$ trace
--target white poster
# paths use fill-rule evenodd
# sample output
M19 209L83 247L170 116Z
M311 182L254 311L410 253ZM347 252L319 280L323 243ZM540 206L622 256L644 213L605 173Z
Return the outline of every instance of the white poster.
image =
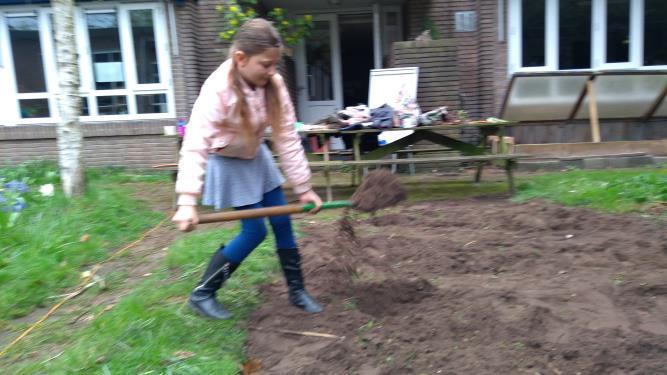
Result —
M408 97L416 98L417 94L419 67L408 67L406 68L376 69L371 70L370 75L368 104L371 109L387 104L394 107L402 100ZM378 138L380 145L390 143L413 133L410 129L403 131L386 131L379 134Z

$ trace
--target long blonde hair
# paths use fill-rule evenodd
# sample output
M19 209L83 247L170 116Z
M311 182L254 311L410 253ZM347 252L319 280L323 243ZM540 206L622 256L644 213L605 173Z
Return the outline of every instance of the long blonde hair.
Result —
M233 39L229 54L231 59L236 51L241 51L249 58L272 48L282 48L283 44L279 34L269 21L259 18L246 21L238 30ZM255 142L257 138L250 122L250 111L242 87L242 78L234 61L231 73L231 86L238 99L235 111L236 116L240 118L244 136L249 143ZM271 126L273 137L277 139L280 135L283 111L278 86L273 76L265 85L265 101L267 109L267 119Z

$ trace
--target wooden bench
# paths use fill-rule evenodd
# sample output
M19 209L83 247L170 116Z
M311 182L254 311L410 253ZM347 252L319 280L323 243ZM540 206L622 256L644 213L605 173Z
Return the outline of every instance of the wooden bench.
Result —
M435 153L440 154L449 153L458 153L457 151L450 148L443 147L415 148L410 147L406 149L397 151L392 154L392 159L399 159L403 158L412 159L415 155L422 154L428 154ZM408 163L408 168L410 176L414 176L416 173L415 163ZM397 169L397 164L392 164L392 172L395 173Z
M488 155L435 157L418 158L396 159L362 160L356 160L344 161L336 160L313 162L309 163L311 168L326 169L349 166L372 166L413 164L438 163L471 163L479 166L475 175L475 182L480 182L483 168L483 165L496 161L502 162L507 175L509 192L513 195L515 188L513 174L513 170L518 160L531 157L531 155L523 154L486 154Z

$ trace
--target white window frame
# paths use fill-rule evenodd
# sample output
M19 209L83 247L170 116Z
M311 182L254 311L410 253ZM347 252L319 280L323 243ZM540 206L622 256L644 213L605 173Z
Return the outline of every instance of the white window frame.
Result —
M593 57L592 66L605 70L620 69L630 69L642 66L643 46L643 0L637 1L630 0L629 29L629 39L628 62L611 63L607 63L607 28L608 24L607 19L608 0L593 0L592 4L593 14L593 28L594 30L592 42Z
M14 113L6 118L10 123L17 124L31 124L49 122L57 112L55 98L51 90L53 88L49 78L49 73L52 67L46 60L50 60L48 57L42 60L42 64L45 87L47 91L42 93L18 93L15 71L13 52L10 35L9 26L6 20L13 17L36 17L39 26L38 33L40 41L40 47L42 56L46 56L49 52L48 48L50 41L45 43L45 39L49 39L49 34L44 30L45 19L44 12L39 8L28 10L17 8L11 8L4 12L0 23L3 49L2 50L3 64L7 70L9 77L9 84L10 90L8 97L12 99L12 103L6 105ZM19 101L27 99L47 99L49 110L51 117L47 118L34 118L22 119L21 115Z
M126 4L106 2L102 4L85 4L77 6L75 16L76 41L79 53L80 85L80 92L82 99L87 101L89 114L80 118L83 122L116 121L175 118L175 102L171 66L171 56L168 35L166 14L163 3L138 3ZM53 13L52 8L44 6L3 7L0 11L0 61L10 77L10 87L2 92L4 97L11 99L11 105L7 104L14 112L4 121L13 125L32 124L50 124L58 122L59 118L57 104L58 85L57 78L55 46L51 39L49 15ZM98 13L115 11L118 21L118 26L126 88L117 90L95 90L92 59L86 20L86 13ZM6 17L31 14L37 16L39 22L40 43L42 51L44 74L48 93L22 94L17 93L16 80L13 62L12 49ZM137 80L130 12L134 10L152 10L153 25L160 83L154 84L139 84ZM32 98L46 98L49 102L50 118L23 119L20 115L19 99L30 99ZM95 97L125 95L129 114L115 115L99 115ZM136 96L151 94L165 94L168 112L163 113L137 114Z
M3 73L0 89L2 91L4 100L0 101L0 125L14 125L16 117L18 113L17 109L16 88L13 63L11 56L11 45L7 26L4 15L0 19L0 64L2 65ZM5 90L1 89L5 86Z
M509 60L508 70L515 72L538 72L549 71L558 69L558 57L559 53L558 36L558 0L545 0L545 65L537 67L522 67L522 55L523 51L522 40L522 0L510 0L508 13L510 21L509 24L508 52Z
M522 21L521 10L522 0L508 0L508 75L518 72L580 71L628 69L644 70L667 69L667 65L658 65L644 66L644 0L631 0L630 15L630 40L629 61L625 63L606 63L606 39L607 25L606 18L607 0L593 0L591 6L591 67L587 69L559 70L559 36L558 32L559 16L559 0L545 0L545 65L540 67L522 67Z
M401 41L404 35L403 14L401 6L389 5L391 6L380 6L380 30L378 31L380 35L378 36L380 40L380 54L379 58L381 62L385 52L384 49L388 48L390 54L392 46L391 43L386 43L385 37L386 39L385 31L387 27L388 13L396 13L397 19L397 32L400 38L396 41ZM381 64L380 68L387 68Z

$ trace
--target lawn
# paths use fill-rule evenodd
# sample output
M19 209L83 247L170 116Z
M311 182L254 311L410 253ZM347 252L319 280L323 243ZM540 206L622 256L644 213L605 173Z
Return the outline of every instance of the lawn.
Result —
M88 373L117 374L235 374L244 360L247 316L260 303L258 286L279 277L272 239L264 242L241 267L221 294L222 301L236 314L233 320L214 322L192 315L185 304L187 296L203 270L212 250L221 242L232 238L238 229L231 227L210 229L203 227L183 236L169 246L164 257L148 277L137 283L112 306L92 306L90 313L94 318L88 324L72 329L69 316L64 315L50 320L0 358L0 365L6 373L21 374L47 373L52 374ZM36 192L42 184L57 183L58 175L53 165L35 164L0 171L5 181L18 180L28 183L32 193L13 226L4 227L0 242L0 318L6 333L3 345L28 325L15 319L56 301L48 297L66 292L79 281L81 272L121 246L134 240L164 217L164 213L152 211L148 204L137 199L133 193L137 182L147 189L156 184L172 184L165 175L135 174L120 170L94 169L88 172L88 189L85 197L67 201L57 190L53 197L43 197ZM543 198L569 205L583 205L615 212L650 212L667 200L667 171L663 168L646 168L637 170L571 171L519 178L518 200ZM476 185L456 181L406 183L412 200L457 199L503 192L503 184L492 182ZM302 220L313 221L329 221L338 217L339 211L329 211ZM122 284L122 270L116 270L115 279ZM105 293L96 289L85 293Z
M51 197L43 196L39 191L40 186L59 183L56 165L41 163L33 163L14 168L0 169L0 177L3 181L4 197L9 206L13 183L25 184L20 198L25 201L26 208L14 214L10 208L4 211L0 210L0 232L0 286L0 327L9 319L26 315L38 307L49 304L48 297L76 284L79 280L82 266L100 261L114 249L136 238L144 230L150 227L163 218L164 213L152 212L146 204L134 198L124 182L137 181L152 183L166 182L166 176L127 174L119 170L104 169L92 170L87 173L88 189L85 197L73 200L66 199L58 188ZM18 214L12 225L8 226L9 216Z

